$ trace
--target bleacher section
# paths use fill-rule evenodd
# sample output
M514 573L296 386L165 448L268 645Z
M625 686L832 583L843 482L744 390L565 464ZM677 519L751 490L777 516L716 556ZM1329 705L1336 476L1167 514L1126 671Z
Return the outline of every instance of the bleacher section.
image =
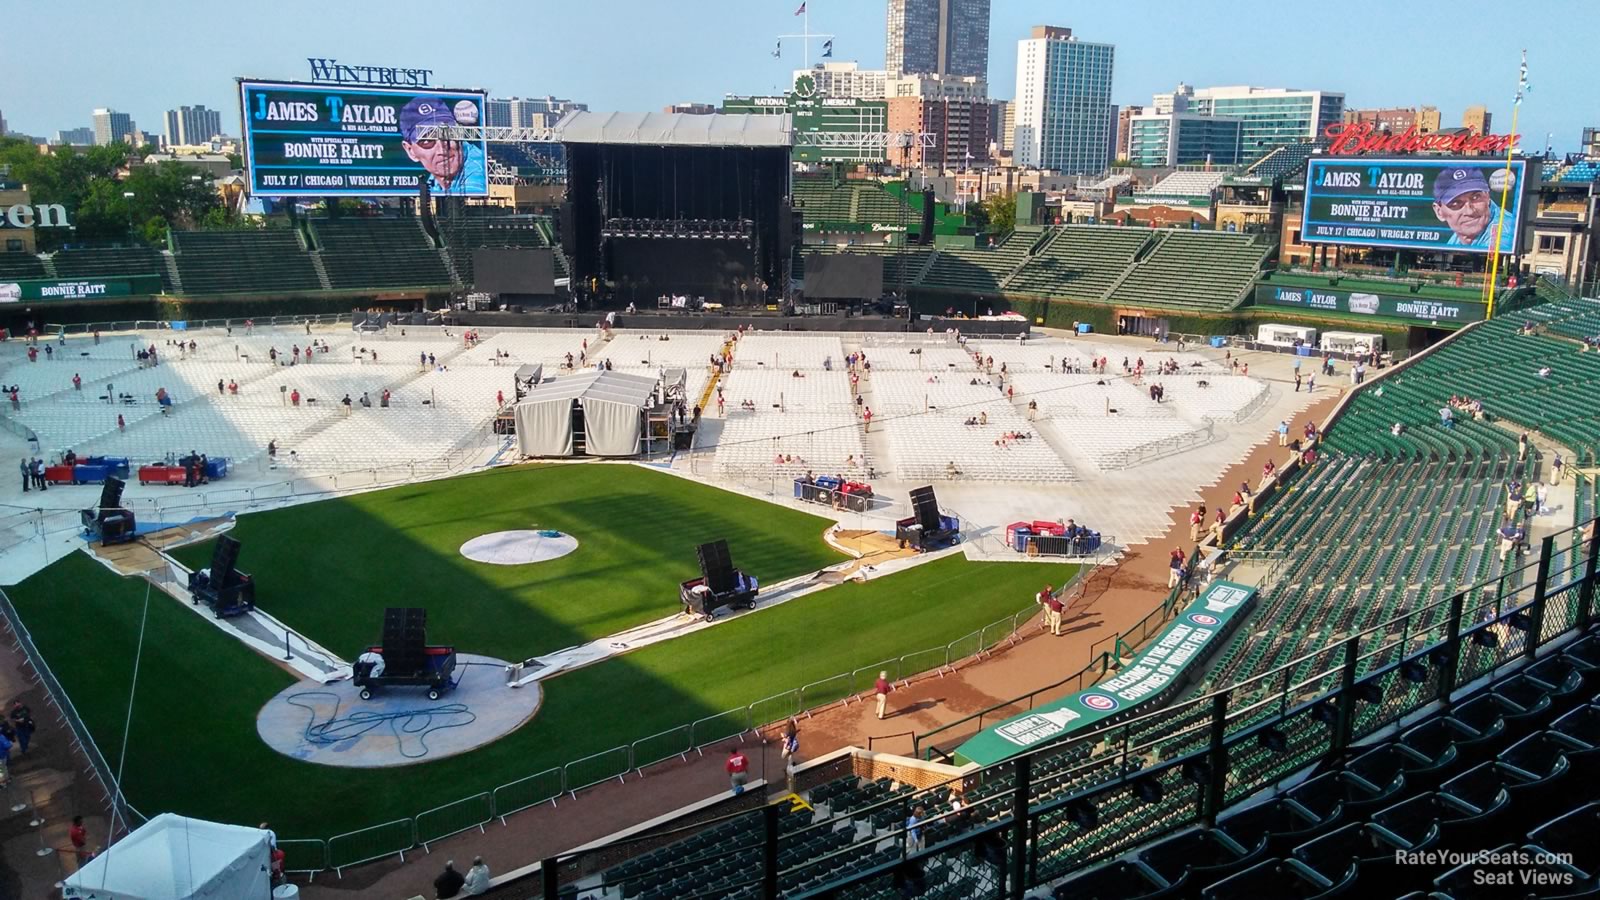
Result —
M323 289L311 259L294 231L285 229L254 231L174 231L171 236L180 280L186 294L281 291L315 291Z
M942 249L938 251L925 279L928 283L952 289L983 293L997 292L1005 279L1026 257L1032 247L1041 238L1042 230L1035 228L1020 228L993 249Z
M1219 169L1218 171L1183 171L1175 172L1140 193L1158 196L1185 196L1208 197L1219 187L1228 173Z
M432 247L418 220L411 218L366 218L362 219L314 219L309 223L333 289L354 289L378 287L440 287L450 285L451 279L439 251Z
M796 175L792 178L793 201L802 211L807 222L816 223L825 230L828 223L894 223L903 221L909 224L920 223L920 215L881 183L870 180L839 180L830 175Z
M17 279L42 279L48 276L42 260L34 254L18 252L2 252L0 256L0 278Z
M1156 234L1148 229L1105 226L1068 226L1052 229L1052 236L1039 252L1030 258L1005 286L1008 291L1082 300L1103 300L1107 290L1132 263L1135 255Z
M1110 291L1110 299L1121 305L1177 308L1199 312L1218 312L1234 308L1244 299L1258 274L1269 247L1253 240L1251 236L1218 232L1169 230L1161 234L1161 243L1134 265L1122 282Z
M1567 183L1580 182L1589 182L1600 180L1600 161L1592 160L1582 160L1565 167L1550 180Z
M1600 388L1600 356L1586 351L1578 341L1518 332L1524 323L1542 324L1552 332L1564 322L1591 323L1595 314L1592 301L1572 300L1533 307L1500 316L1471 330L1385 383L1382 398L1374 390L1358 396L1351 409L1353 428L1332 431L1329 446L1345 451L1398 456L1444 455L1464 443L1469 448L1514 449L1514 434L1456 413L1451 428L1443 428L1438 410L1453 396L1480 401L1489 417L1540 431L1577 452L1580 465L1594 465L1600 441L1600 408L1593 402ZM1398 438L1388 432L1395 421L1407 426Z
M1329 142L1326 138L1319 138L1315 141L1288 144L1275 149L1247 168L1247 174L1261 177L1267 183L1292 176L1304 170L1306 162L1315 149L1325 149Z
M101 278L140 275L158 275L164 291L171 291L172 285L165 259L160 252L146 247L125 247L121 248L87 248L56 251L52 258L58 277L64 279Z

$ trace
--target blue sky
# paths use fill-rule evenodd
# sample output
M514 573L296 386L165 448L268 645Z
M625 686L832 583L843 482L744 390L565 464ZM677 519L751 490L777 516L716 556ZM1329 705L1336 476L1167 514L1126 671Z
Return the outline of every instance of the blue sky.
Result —
M411 2L407 0L274 0L268 4L166 0L153 4L8 0L0 40L9 64L0 85L0 109L12 129L39 135L89 123L90 109L104 105L128 112L147 130L158 131L161 111L186 103L222 109L227 130L237 131L234 76L308 78L307 55L353 63L433 68L441 85L485 87L497 95L556 95L588 102L592 109L652 110L677 101L717 101L726 93L759 93L782 89L801 60L800 42L786 39L781 60L770 57L776 34L800 30L794 0L562 0ZM1503 3L1346 0L1342 2L1082 3L1053 0L994 0L990 68L991 95L1013 95L1016 43L1034 23L1066 26L1085 39L1117 44L1114 100L1137 104L1177 83L1288 86L1343 91L1352 107L1438 105L1446 125L1457 125L1466 105L1488 104L1496 131L1508 130L1520 48L1529 49L1531 92L1519 124L1526 148L1541 149L1549 132L1557 151L1575 150L1583 125L1600 125L1600 106L1583 76L1600 41L1600 13L1586 0L1548 0L1524 11ZM884 58L884 0L809 0L811 29L835 34L835 58L880 68ZM18 60L52 59L59 52L66 58L23 75Z

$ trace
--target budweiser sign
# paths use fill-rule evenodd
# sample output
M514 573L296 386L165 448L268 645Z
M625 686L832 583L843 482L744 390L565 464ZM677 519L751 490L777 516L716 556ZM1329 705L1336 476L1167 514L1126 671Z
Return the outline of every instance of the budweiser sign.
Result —
M1434 152L1454 155L1497 154L1505 153L1515 145L1518 135L1479 134L1468 130L1453 134L1420 132L1413 126L1400 133L1378 132L1371 123L1332 123L1326 127L1324 134L1331 142L1328 154L1346 156L1373 154L1389 155Z

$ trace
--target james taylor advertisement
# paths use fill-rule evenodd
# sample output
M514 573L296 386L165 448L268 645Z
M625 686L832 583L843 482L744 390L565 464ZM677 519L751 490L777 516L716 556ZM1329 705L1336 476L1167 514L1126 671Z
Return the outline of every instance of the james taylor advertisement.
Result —
M1309 243L1332 243L1468 253L1489 253L1500 221L1502 190L1506 205L1499 252L1510 253L1515 249L1524 163L1513 160L1508 180L1505 161L1404 159L1348 160L1314 158L1308 162L1303 240Z
M472 92L367 88L244 81L240 83L248 171L252 194L260 196L415 196L418 192L418 178L427 177L432 194L481 197L487 194L487 142L436 139L426 134L429 126L482 126L486 95Z

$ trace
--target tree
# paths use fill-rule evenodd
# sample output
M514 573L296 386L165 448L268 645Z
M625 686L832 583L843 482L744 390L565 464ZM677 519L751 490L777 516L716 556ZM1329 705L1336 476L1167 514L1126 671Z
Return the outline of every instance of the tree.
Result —
M996 194L988 197L983 201L982 208L989 224L989 230L994 233L1007 234L1014 230L1016 223L1016 194Z

